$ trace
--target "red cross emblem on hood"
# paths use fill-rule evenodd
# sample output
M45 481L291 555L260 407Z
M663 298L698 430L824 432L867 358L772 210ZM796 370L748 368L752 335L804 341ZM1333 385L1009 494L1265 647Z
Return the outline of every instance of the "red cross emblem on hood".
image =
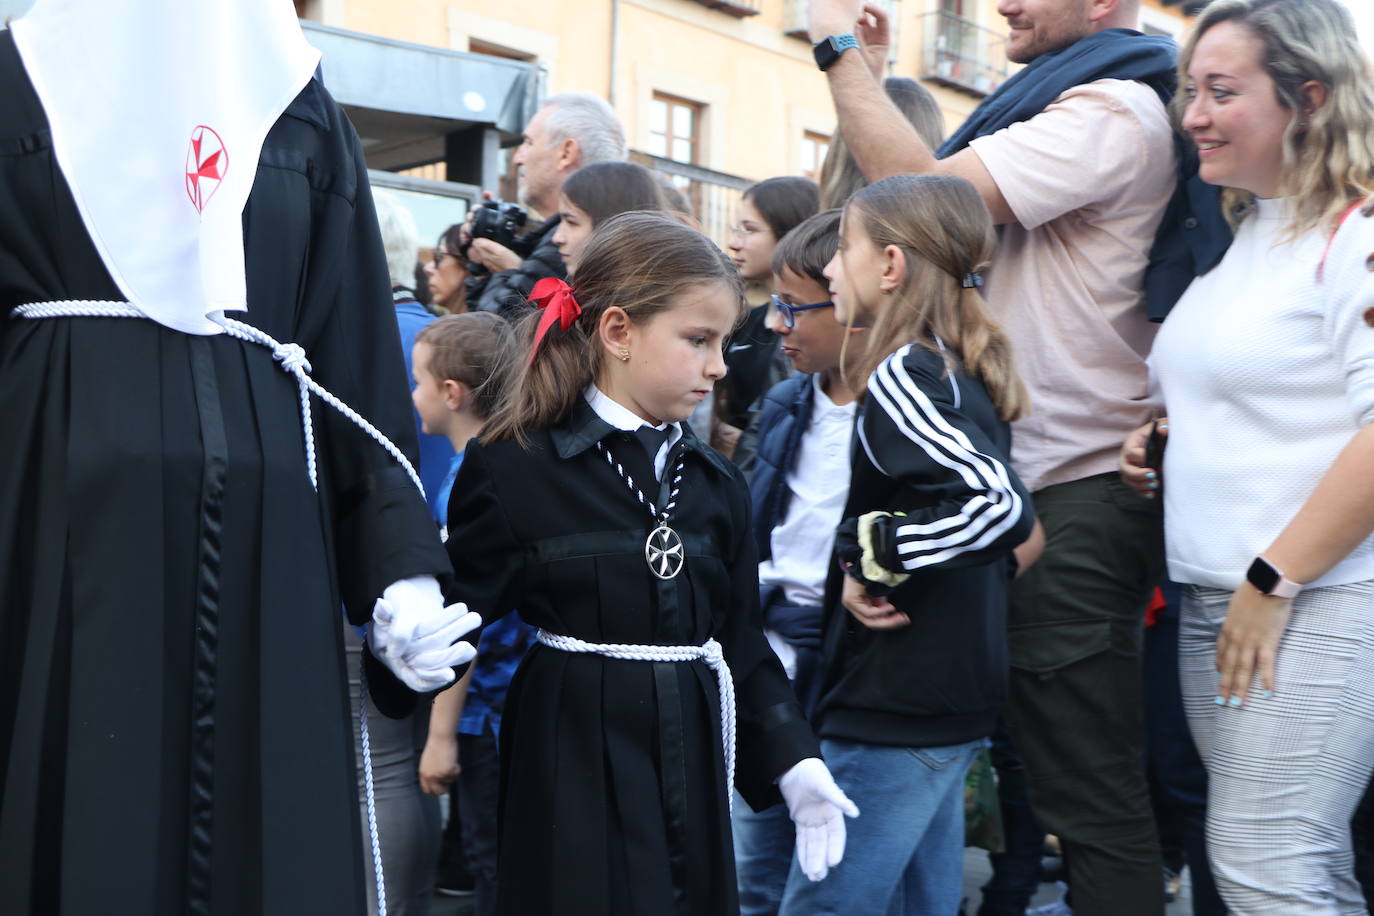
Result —
M186 188L191 201L198 211L202 212L205 206L218 188L227 171L228 159L222 139L212 128L199 124L192 132L186 160Z

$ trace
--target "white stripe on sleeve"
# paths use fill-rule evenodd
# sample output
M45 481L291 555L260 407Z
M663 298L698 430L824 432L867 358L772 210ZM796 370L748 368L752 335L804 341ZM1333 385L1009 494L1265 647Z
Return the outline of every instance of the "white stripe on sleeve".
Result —
M976 450L965 433L950 423L914 381L901 363L912 347L909 343L884 361L871 378L868 390L904 436L922 449L929 459L956 474L975 494L952 515L932 522L898 525L895 532L904 570L909 571L941 563L961 553L982 548L997 540L1019 521L1022 511L1022 499L1010 482L1006 467L994 458Z

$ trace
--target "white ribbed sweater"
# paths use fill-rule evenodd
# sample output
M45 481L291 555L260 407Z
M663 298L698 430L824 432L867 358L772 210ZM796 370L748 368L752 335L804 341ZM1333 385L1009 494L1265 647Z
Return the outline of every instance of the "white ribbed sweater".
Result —
M1166 537L1170 577L1176 581L1232 589L1238 587L1251 560L1268 546L1296 514L1339 453L1360 427L1374 420L1374 302L1374 219L1355 213L1333 238L1321 229L1283 243L1291 204L1269 199L1241 224L1232 247L1218 268L1195 280L1163 325L1149 361L1170 418L1169 441L1164 464ZM1374 540L1366 540L1313 585L1333 585L1374 578ZM1331 245L1320 282L1317 273L1329 240Z

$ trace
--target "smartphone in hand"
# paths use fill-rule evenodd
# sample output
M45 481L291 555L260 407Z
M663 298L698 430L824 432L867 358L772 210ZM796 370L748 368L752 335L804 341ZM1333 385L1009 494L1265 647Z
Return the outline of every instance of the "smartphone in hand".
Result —
M1164 453L1167 443L1167 433L1160 430L1160 420L1156 419L1152 422L1150 431L1145 444L1144 465L1155 472L1158 485L1156 492L1157 498L1162 498L1164 489L1163 468Z

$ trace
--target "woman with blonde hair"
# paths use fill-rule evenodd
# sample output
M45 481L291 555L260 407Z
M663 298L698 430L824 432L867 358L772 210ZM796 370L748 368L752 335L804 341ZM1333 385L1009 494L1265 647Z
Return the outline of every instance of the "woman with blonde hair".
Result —
M1348 11L1334 0L1217 0L1203 11L1180 59L1183 86L1176 112L1199 152L1203 180L1228 188L1223 198L1237 226L1236 241L1219 266L1194 282L1162 328L1150 361L1169 412L1167 457L1146 456L1147 427L1135 432L1122 451L1122 476L1141 492L1164 492L1170 578L1184 584L1179 666L1190 725L1209 773L1208 847L1218 888L1232 911L1247 913L1365 913L1353 874L1349 822L1374 766L1374 411L1374 225L1365 202L1374 192L1374 79Z

